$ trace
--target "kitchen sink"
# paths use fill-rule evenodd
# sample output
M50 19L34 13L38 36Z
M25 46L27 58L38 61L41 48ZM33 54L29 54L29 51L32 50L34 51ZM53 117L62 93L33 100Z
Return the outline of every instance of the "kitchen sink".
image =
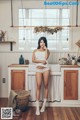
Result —
M61 67L60 68L60 64L49 64L50 70L53 72L59 72ZM36 70L36 65L34 64L29 64L29 70L28 68L29 72L35 72Z

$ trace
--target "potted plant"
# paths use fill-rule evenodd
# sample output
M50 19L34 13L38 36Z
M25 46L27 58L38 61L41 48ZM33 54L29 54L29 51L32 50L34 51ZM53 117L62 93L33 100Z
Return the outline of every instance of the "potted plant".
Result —
M75 56L72 56L72 65L75 65L76 61L76 60Z
M5 39L6 30L5 32L1 30L0 31L0 41L4 41Z

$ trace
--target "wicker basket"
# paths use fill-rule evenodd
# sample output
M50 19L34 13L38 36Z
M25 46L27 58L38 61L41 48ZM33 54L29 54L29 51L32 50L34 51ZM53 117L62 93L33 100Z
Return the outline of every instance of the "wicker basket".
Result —
M16 108L22 110L22 111L26 110L28 106L28 102L30 94L30 92L25 90L17 90L19 91L15 91L18 95L17 94L16 101Z

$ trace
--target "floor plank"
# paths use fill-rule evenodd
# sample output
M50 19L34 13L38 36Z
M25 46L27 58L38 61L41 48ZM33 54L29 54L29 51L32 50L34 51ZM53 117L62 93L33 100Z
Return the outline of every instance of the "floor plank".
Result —
M27 111L23 112L22 113L20 117L14 117L13 120L80 120L80 107L47 107L44 113L40 113L40 115L39 116L35 115L36 108L34 107L29 107L29 109ZM3 107L5 107L7 105L8 99L3 98L5 99L0 98L0 108ZM1 120L1 117L0 119Z

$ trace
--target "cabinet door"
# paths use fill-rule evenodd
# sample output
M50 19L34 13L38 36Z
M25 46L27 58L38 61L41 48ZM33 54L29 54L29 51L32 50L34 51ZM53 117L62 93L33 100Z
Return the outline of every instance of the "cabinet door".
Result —
M77 100L78 98L78 70L64 70L64 99L67 100Z
M16 90L22 89L21 90L25 89L25 70L11 70L11 89Z

